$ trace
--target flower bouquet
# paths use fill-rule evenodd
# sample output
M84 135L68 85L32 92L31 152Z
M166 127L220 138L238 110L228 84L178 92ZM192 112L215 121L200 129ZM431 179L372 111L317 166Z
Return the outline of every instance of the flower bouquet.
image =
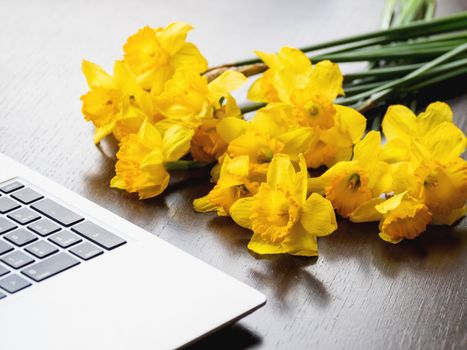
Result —
M418 115L405 105L413 106L420 90L467 74L467 12L433 20L435 0L391 0L386 3L381 30L302 48L283 47L276 53L256 52L257 58L211 68L195 45L186 39L191 26L182 22L174 22L165 27L145 27L129 37L123 48L123 59L116 61L112 76L94 63L83 61L82 69L91 90L81 97L84 117L95 125L94 143L99 143L104 137L114 137L120 143L111 187L138 194L140 200L160 195L169 185L171 171L210 167L213 189L206 195L193 201L194 210L230 217L239 225L253 232L248 248L258 254L288 254L310 256L318 255L317 237L327 236L337 229L335 213L354 222L379 221L379 236L387 242L397 243L404 239L414 239L426 230L427 225L451 225L465 215L467 194L467 163L461 156L466 146L465 134L453 123L453 113L446 103L434 102ZM258 75L247 92L251 104L239 106L231 93ZM338 63L366 62L364 69L343 74ZM309 169L320 168L318 176L310 176Z

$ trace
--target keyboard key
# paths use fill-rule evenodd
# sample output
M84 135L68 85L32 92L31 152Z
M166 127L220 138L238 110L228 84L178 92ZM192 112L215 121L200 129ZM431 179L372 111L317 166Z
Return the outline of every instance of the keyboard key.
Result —
M6 295L1 292L0 293L0 299L2 299L6 297Z
M40 218L40 215L36 212L26 207L17 210L7 215L9 218L15 221L20 224L25 225L30 223Z
M88 220L73 227L71 230L75 232L88 239L94 243L108 250L114 249L115 248L126 243L126 241L114 234L93 223Z
M41 240L34 243L33 243L25 248L25 250L38 258L42 259L55 253L58 252L58 248L57 248L51 244L45 241Z
M44 196L40 194L34 190L30 188L24 188L20 190L10 196L17 200L24 204L29 204L42 198Z
M37 282L39 282L50 277L68 269L79 264L79 260L78 260L67 253L61 252L50 257L46 259L32 265L22 270L21 272L30 278Z
M13 231L3 236L6 239L12 243L20 247L32 242L38 239L33 233L23 228L21 228Z
M11 271L9 270L3 266L1 264L0 267L0 277L5 275L9 273Z
M77 235L67 230L65 230L57 233L49 238L49 240L61 247L63 248L67 248L77 243L82 241L82 239Z
M80 244L79 244L71 249L69 251L75 255L83 259L84 260L89 260L103 253L103 250L102 250L96 246L89 242L84 242Z
M1 239L0 240L0 255L4 254L13 250L15 248Z
M17 202L7 197L0 197L0 213L3 214L7 213L7 212L11 211L20 207L20 204Z
M12 230L16 228L18 226L5 218L0 217L0 234L3 234Z
M33 223L28 226L29 229L43 237L59 231L61 230L61 227L57 224L50 220L45 218L42 219L37 221Z
M7 194L15 191L19 189L24 187L24 185L19 182L15 181L16 182L11 183L0 188L0 191Z
M2 279L0 279L0 288L1 288L10 293L15 293L21 290L30 286L31 286L31 283L27 281L27 280L20 276L15 274L12 274Z
M1 259L4 263L15 269L17 269L25 266L35 261L34 260L34 259L28 255L21 251L17 250L18 251L13 251L13 252L3 256Z
M31 207L46 216L54 220L67 227L68 227L85 219L81 217L81 216L68 209L57 203L49 199L44 199L32 205Z

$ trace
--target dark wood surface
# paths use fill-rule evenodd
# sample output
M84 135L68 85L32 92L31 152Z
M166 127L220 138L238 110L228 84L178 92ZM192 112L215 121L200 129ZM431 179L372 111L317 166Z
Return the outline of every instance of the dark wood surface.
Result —
M80 71L80 61L85 57L109 69L122 52L121 47L128 35L145 25L160 26L174 20L185 20L197 28L190 36L213 65L250 56L253 49L276 50L283 45L299 46L378 28L383 1L366 0L290 1L115 1L12 1L0 0L0 151L12 157L67 187L109 209L167 241L265 293L269 299L266 306L238 323L196 344L192 349L408 349L467 349L467 252L466 219L454 228L432 228L417 240L391 245L377 238L377 224L353 224L341 220L336 234L319 241L321 256L312 259L286 256L257 260L246 248L250 234L228 219L192 212L191 201L210 190L202 172L195 174L192 179L179 181L158 199L138 201L135 196L109 189L108 184L113 174L115 143L105 141L99 150L92 143L93 127L82 119L79 96L86 91L85 81ZM467 131L467 100L465 96L450 100L458 123ZM439 15L467 9L465 0L440 0Z

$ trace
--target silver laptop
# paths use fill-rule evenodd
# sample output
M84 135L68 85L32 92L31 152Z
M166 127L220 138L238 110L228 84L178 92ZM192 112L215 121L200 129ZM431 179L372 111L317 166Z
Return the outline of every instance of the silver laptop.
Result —
M163 241L120 217L70 191L35 172L0 154L0 348L7 350L22 349L71 350L112 349L176 349L187 345L223 326L235 321L264 305L266 299L262 294Z

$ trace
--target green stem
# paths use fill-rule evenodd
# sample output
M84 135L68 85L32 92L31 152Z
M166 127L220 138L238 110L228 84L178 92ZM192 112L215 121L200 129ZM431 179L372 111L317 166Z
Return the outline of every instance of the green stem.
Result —
M344 77L344 81L350 81L358 79L367 78L380 77L384 77L399 76L402 74L410 72L422 66L425 63L416 63L418 64L413 64L396 66L376 68L367 71L345 74Z
M267 103L254 103L252 104L248 104L241 107L241 112L242 114L246 114L250 112L255 111L267 105L265 104Z
M435 57L450 51L458 45L448 45L444 46L431 48L415 48L411 49L410 47L406 50L393 49L395 50L381 48L373 51L367 50L367 52L362 51L358 52L341 53L328 55L319 55L314 57L310 57L310 61L315 61L330 60L337 63L383 60L403 59L412 58L430 58Z
M423 81L408 87L402 91L407 92L412 92L426 87L434 84L440 82L453 78L458 77L460 77L466 74L467 74L467 67L465 66L464 66L447 72L443 74L435 76L432 79L424 80Z
M365 98L370 97L361 103L358 108L360 110L366 110L377 102L393 92L397 89L403 88L412 82L419 78L419 76L444 62L449 60L454 57L467 50L467 43L465 43L427 63L414 71L403 77L382 85L376 88L360 94L347 98L342 99L339 103L344 104L351 104L359 101Z
M194 161L182 160L177 160L179 161L166 162L164 165L167 171L178 170L186 170L202 168L210 166L212 164L207 163L203 163Z
M427 21L419 21L403 26L386 29L348 37L342 39L334 40L318 44L300 48L301 51L308 52L353 43L370 39L379 38L398 40L414 38L425 36L466 29L467 19L467 11L464 11L457 14ZM251 59L243 60L225 66L240 66L258 63L262 61L258 58L253 58ZM374 45L373 41L370 45Z
M353 82L343 86L346 93L350 92L363 91L367 88L372 88L379 84L385 83L388 81L378 81L378 78L390 78L392 77L397 78L405 73L409 73L422 66L427 63L425 63L396 67L378 68L365 72L354 74L358 78L375 78L370 80L362 80L362 83L359 82L355 83ZM420 76L426 78L436 74L443 73L450 70L465 66L467 66L467 58L461 58L463 59L454 60L439 66L435 67L429 71ZM392 69L394 68L404 68L402 69Z

